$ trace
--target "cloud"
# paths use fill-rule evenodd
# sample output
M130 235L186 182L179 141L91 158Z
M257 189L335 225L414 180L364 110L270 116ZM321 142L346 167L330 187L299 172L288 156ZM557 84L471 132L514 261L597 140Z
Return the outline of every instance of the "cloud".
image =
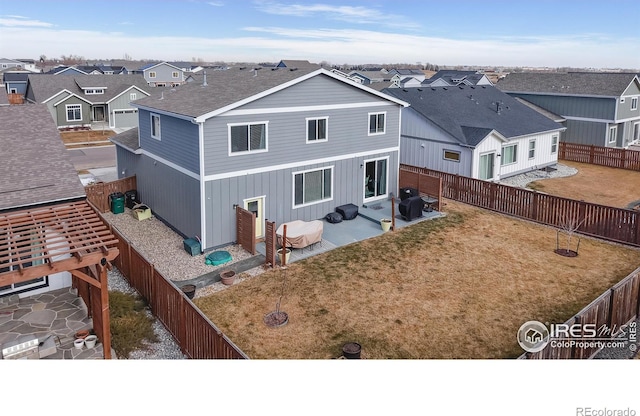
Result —
M37 20L31 20L26 17L14 15L10 15L6 16L0 16L0 26L11 27L53 27L54 25L50 23L44 22Z
M372 7L356 6L340 6L324 4L289 4L264 1L255 2L257 9L265 13L277 15L304 17L311 17L317 15L329 20L334 20L343 21L355 24L376 24L391 27L403 27L407 29L414 29L420 26L404 16L390 14L376 9Z
M208 5L216 7L220 7L224 6L224 4L223 2L215 1L210 1L206 3L208 4Z

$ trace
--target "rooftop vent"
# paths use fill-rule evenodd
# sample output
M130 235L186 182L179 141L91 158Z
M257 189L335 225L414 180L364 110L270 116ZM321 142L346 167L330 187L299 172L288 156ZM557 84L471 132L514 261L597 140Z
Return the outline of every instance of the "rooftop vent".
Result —
M202 86L207 86L208 84L207 85L206 71L203 71L203 77L204 75L203 82Z

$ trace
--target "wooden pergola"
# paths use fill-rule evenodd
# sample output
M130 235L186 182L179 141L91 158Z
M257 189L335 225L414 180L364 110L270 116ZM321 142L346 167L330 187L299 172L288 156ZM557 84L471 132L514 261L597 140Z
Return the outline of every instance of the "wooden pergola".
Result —
M111 359L111 343L107 278L107 270L111 268L111 262L119 255L118 241L103 220L85 200L32 208L0 214L0 286L20 283L62 272L71 272L74 285L85 302L90 316L93 320L93 329L103 345L105 359Z

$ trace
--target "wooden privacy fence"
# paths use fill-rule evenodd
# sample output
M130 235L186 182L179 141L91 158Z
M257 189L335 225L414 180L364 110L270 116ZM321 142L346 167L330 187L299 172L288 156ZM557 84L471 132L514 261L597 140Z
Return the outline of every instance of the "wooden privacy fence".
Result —
M640 246L640 211L611 207L544 194L530 190L508 186L438 171L401 164L400 175L400 187L409 186L415 182L414 175L442 177L442 196L446 198L558 228L572 224L579 225L575 232L585 235L634 246Z
M640 267L624 279L605 292L567 321L565 325L570 326L576 324L584 325L588 324L595 325L598 334L596 338L600 340L606 338L614 340L616 336L622 332L624 327L640 315ZM525 353L518 358L523 359L579 359L592 358L600 349L595 342L591 342L591 337L583 336L573 343L565 336L557 337L551 334L555 342L549 342L541 351L534 353ZM586 346L577 345L582 340ZM629 330L625 334L629 336Z
M256 214L250 211L246 210L239 206L236 206L236 241L241 247L253 255L256 255Z
M558 158L564 160L593 164L636 171L640 171L640 151L606 147L560 142Z
M401 169L399 175L400 188L408 187L417 189L420 194L424 194L432 197L437 200L432 207L437 211L440 211L441 206L442 192L442 178L406 169ZM393 208L396 204L391 204Z
M152 312L162 323L175 339L184 354L193 359L247 359L248 357L211 322L186 296L183 292L167 279L129 243L127 239L112 226L110 226L111 232L118 238L120 254L114 261L115 265L133 288L137 290L148 303Z
M99 182L95 184L85 186L85 192L87 196L87 200L101 213L104 213L110 210L110 206L109 195L118 192L124 193L130 190L134 190L137 188L136 175L111 182Z

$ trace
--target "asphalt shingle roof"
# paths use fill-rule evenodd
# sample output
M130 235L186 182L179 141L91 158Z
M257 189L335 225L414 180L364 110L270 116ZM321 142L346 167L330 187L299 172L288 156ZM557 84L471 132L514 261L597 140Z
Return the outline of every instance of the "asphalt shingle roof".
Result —
M491 130L495 130L508 139L543 132L562 129L561 125L542 115L492 86L458 86L454 87L387 88L383 92L410 103L409 109L417 112L450 134L463 145L476 146L482 141ZM496 111L499 105L500 111Z
M92 103L103 103L111 99L120 94L131 86L135 86L149 94L153 90L144 79L141 74L99 75L79 75L67 76L47 74L33 74L29 76L30 88L33 92L36 102L41 103L62 90L66 89L75 94ZM89 88L93 87L98 88L106 88L103 94L85 95L82 87Z
M505 92L538 93L564 95L578 95L619 97L631 83L636 75L632 73L511 73L496 84L497 88Z
M139 144L138 133L139 128L135 128L129 129L110 138L113 143L118 144L132 151L134 151L140 148Z
M150 96L134 101L136 105L168 112L190 117L198 117L245 99L310 73L321 68L317 65L293 71L287 68L272 69L266 68L256 70L251 67L244 69L235 68L218 71L208 71L206 75L206 86L199 82L187 83L174 88L156 92Z
M84 189L47 107L43 104L0 106L0 189L0 210L9 209L51 202L81 198L86 196Z

